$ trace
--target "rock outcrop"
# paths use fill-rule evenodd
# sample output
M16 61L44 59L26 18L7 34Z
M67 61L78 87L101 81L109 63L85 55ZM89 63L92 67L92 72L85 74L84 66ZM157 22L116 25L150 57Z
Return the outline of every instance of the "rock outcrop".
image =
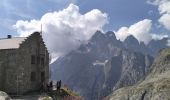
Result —
M0 100L11 100L11 98L9 97L7 93L0 91Z
M107 97L105 100L169 100L170 98L170 48L168 48L163 50L162 50L156 58L152 66L151 65L151 70L149 74L142 80L138 82L138 83L133 86L132 86L121 88L117 90Z

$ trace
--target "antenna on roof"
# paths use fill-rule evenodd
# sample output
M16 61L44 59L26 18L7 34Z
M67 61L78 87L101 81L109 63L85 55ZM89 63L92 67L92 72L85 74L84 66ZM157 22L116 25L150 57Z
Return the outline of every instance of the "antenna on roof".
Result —
M42 35L42 23L41 26L40 35Z

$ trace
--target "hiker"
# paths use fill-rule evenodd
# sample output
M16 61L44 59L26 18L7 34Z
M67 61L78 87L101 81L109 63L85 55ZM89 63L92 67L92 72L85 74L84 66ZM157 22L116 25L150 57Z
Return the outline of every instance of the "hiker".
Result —
M61 89L61 79L59 82L60 87Z
M40 92L44 92L45 90L45 83L44 81L41 85L40 90Z
M45 92L47 87L46 88L46 83L44 81L42 85L43 92Z
M61 79L59 82L58 80L56 86L57 90L60 90L61 88Z
M47 90L48 93L50 90L50 85L48 84L46 84Z
M51 91L52 89L53 91L53 81L50 81L49 87Z

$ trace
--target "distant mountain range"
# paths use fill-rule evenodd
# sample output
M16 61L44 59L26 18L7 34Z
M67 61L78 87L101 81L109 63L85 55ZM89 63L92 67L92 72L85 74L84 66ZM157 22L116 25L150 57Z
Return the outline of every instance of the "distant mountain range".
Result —
M52 64L50 65L51 69L51 79L56 80L62 80L62 82L77 92L85 98L85 100L99 100L103 98L119 88L126 86L132 85L144 77L150 70L150 66L152 63L154 58L161 49L167 47L167 42L168 38L164 38L160 40L152 40L146 45L142 42L140 42L134 37L132 35L127 37L124 42L117 40L115 34L110 31L104 34L98 30L91 38L88 43L82 45L77 49L72 51L63 57L60 58Z

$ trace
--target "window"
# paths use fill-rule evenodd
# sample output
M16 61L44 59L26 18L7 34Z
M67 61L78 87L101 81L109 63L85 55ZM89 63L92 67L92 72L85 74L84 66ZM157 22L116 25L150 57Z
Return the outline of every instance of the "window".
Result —
M36 73L35 72L31 72L31 74L30 78L31 82L34 82L36 79Z
M36 60L34 55L32 55L31 58L31 64L35 64L36 61L34 60Z
M15 53L9 53L8 56L8 65L11 66L15 66L16 64L16 57Z
M44 62L45 64L44 59L44 58L41 58L41 65L44 66Z
M37 59L37 63L39 66L40 62L40 57L38 55Z
M41 82L44 82L45 80L45 72L43 72L45 71L41 72Z

